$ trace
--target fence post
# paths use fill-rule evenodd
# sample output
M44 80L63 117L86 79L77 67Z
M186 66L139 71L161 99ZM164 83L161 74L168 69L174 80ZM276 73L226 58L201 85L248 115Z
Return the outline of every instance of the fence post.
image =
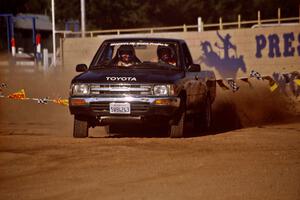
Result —
M220 17L219 20L219 29L222 30L223 30L222 17Z
M153 28L151 28L150 31L151 34L153 34Z
M43 49L43 66L45 71L48 67L49 65L49 60L48 49Z
M42 54L41 49L41 37L40 33L37 33L36 36L36 57L37 63L40 63L42 61L42 57L41 52Z
M64 51L63 47L64 43L63 45L64 39L65 38L60 38L60 45L59 50L60 48L60 52L59 56L60 54L60 58L62 66L63 68L64 66L64 54L63 49Z
M241 15L239 13L238 18L238 29L242 28L241 27Z
M186 24L183 24L183 32L187 32L187 29Z
M120 35L120 30L117 30L117 35Z
M282 23L281 22L281 10L282 9L278 8L278 24Z
M203 31L202 18L200 17L199 16L197 22L198 20L198 32L202 32Z
M260 27L261 23L261 15L259 10L258 12L258 24Z
M11 44L11 50L12 56L15 56L16 54L15 39L13 36L10 42Z

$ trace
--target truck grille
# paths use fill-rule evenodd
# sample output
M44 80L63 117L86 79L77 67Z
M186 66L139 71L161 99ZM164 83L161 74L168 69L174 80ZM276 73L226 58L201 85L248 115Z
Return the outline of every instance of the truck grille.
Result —
M152 86L150 85L130 84L92 84L90 88L90 93L93 95L98 95L115 96L119 96L138 95L152 95Z
M95 112L109 112L109 102L91 102L90 105L91 109ZM139 102L131 102L131 112L134 113L144 112L148 111L149 107L149 103Z

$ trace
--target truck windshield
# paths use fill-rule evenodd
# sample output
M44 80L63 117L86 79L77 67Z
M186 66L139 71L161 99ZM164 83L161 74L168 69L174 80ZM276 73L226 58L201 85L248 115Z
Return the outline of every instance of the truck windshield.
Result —
M178 44L174 42L170 42L164 43L165 42L147 41L133 41L128 42L115 42L107 43L102 50L102 52L94 60L90 69L107 68L111 67L136 68L157 68L174 69L178 69Z

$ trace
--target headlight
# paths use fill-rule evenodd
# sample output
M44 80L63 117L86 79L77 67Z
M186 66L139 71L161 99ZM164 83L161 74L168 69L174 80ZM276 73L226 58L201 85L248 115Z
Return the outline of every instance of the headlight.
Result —
M174 86L172 85L155 85L153 89L153 91L154 95L159 96L169 96L174 95Z
M73 87L72 91L72 95L87 95L91 92L90 91L89 85L85 84L74 84Z

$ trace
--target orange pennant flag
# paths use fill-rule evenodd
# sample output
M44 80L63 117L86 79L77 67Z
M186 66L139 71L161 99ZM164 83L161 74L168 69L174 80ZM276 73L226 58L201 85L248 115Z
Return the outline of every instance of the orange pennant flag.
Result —
M53 102L60 105L67 106L69 105L68 99L62 99L61 98L53 100Z
M26 98L25 91L24 89L23 89L19 91L11 94L7 96L9 97L7 98L16 99L20 99L21 100Z

